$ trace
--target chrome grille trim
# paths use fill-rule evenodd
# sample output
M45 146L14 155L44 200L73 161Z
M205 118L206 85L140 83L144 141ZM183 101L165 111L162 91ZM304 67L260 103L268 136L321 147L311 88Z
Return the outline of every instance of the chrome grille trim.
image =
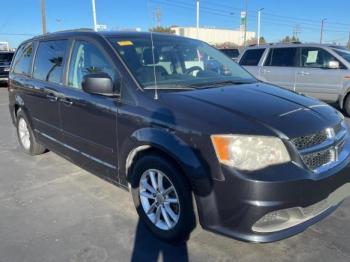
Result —
M292 139L293 144L295 145L298 150L302 150L316 145L320 144L326 140L327 138L327 134L325 130L314 134L303 136Z
M322 172L334 166L338 163L346 158L349 154L349 152L344 153L343 151L346 139L348 132L344 122L343 121L332 127L317 133L305 136L294 138L290 140L294 145L298 151L305 165L312 171L317 173Z

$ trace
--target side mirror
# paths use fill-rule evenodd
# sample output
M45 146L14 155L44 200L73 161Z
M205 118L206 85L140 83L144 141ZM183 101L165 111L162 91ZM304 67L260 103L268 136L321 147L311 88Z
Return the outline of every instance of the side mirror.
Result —
M328 66L329 69L339 69L340 67L340 65L338 61L329 61Z
M86 92L91 94L95 94L109 96L115 96L113 81L109 75L105 73L91 73L93 74L88 74L83 77L82 85L82 89Z

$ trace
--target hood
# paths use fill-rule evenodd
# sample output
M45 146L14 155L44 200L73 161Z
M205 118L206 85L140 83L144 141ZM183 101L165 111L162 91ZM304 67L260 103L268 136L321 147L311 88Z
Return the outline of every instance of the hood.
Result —
M250 120L264 125L275 131L278 131L291 138L314 133L337 124L340 120L337 110L326 104L315 99L301 95L288 90L267 84L260 83L254 84L230 85L229 86L199 90L189 91L180 94L193 101L193 105L200 111L205 112L208 107L216 107L219 115L221 110L223 110Z

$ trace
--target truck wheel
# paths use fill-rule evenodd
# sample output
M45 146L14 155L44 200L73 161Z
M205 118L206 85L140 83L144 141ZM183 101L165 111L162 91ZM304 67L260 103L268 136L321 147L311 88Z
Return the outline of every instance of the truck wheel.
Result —
M36 141L33 131L29 123L28 119L24 113L20 108L17 114L17 133L19 142L24 152L30 155L38 155L44 153L46 149Z
M135 207L141 219L153 234L164 241L180 243L188 239L190 233L195 226L195 217L193 209L191 193L190 188L182 173L178 169L172 162L157 155L151 155L143 156L136 162L131 175L131 191Z

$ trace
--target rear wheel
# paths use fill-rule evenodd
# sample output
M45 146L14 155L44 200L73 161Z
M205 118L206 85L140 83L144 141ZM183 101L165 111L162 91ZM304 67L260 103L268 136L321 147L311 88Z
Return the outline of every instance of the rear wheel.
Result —
M17 114L17 133L19 142L21 146L25 153L32 155L36 155L41 154L45 152L45 148L36 141L33 131L30 125L27 117L20 108Z
M191 192L188 184L183 175L172 162L157 155L147 155L138 160L133 169L132 178L132 195L135 206L140 217L154 235L161 239L170 242L181 242L188 239L189 235L195 224L195 219L192 202Z

